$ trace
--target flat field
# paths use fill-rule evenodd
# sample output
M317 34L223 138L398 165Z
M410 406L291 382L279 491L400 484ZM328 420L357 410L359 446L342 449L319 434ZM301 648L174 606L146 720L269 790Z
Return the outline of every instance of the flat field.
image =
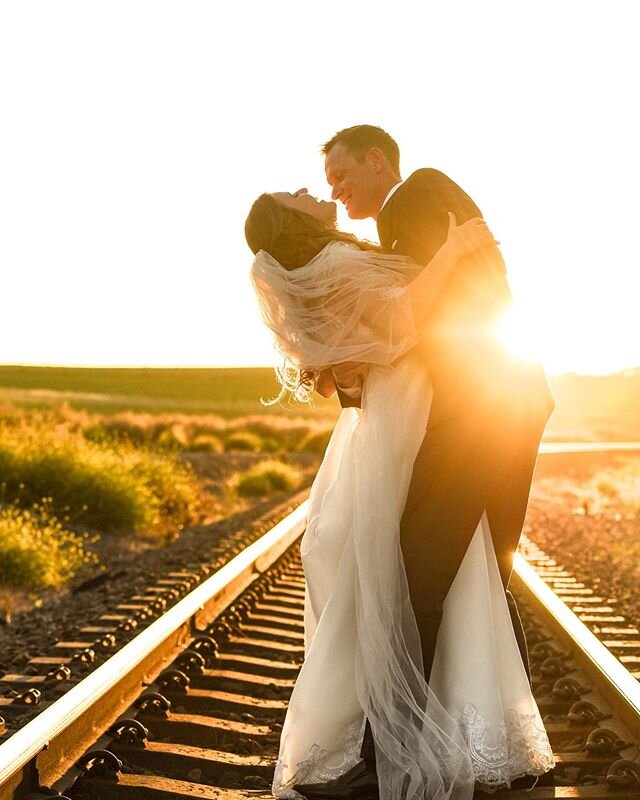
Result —
M340 410L336 397L326 399L316 395L312 406L286 400L266 407L260 400L270 400L278 395L279 385L271 368L92 368L0 366L0 399L15 405L45 408L65 403L73 409L105 414L129 411L154 414L180 413L189 415L214 414L229 419L241 416L270 415L334 420ZM545 439L551 441L640 440L640 368L608 376L583 376L571 374L550 377L550 383L556 402L556 409L546 429Z
M195 369L174 368L80 368L56 367L0 366L0 399L19 405L43 407L66 401L72 408L99 412L103 414L130 410L151 413L216 414L227 418L259 414L288 414L296 416L337 416L338 401L317 396L313 407L285 401L266 407L260 400L268 401L278 396L279 386L272 368Z

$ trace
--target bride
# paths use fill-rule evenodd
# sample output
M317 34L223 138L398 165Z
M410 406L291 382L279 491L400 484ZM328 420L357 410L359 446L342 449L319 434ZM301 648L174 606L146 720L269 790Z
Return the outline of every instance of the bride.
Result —
M370 723L375 745L378 783L381 800L469 800L475 788L490 791L509 786L517 776L543 774L554 766L553 756L518 650L486 518L481 520L447 597L429 686L425 681L419 635L410 600L398 535L413 464L426 428L432 394L427 368L419 355L420 327L456 262L467 253L496 243L483 220L475 219L457 227L451 214L448 240L423 270L409 259L382 254L377 247L335 229L335 204L316 200L305 193L262 194L251 208L245 227L247 242L256 255L251 274L263 316L286 363L278 372L283 389L306 401L316 388L326 395L333 390L331 366L346 365L351 384L339 387L348 394L362 394L362 409L343 408L310 493L308 524L300 546L307 587L305 602L305 660L292 693L282 733L272 792L279 798L299 798L305 785L328 783L358 765L365 722Z

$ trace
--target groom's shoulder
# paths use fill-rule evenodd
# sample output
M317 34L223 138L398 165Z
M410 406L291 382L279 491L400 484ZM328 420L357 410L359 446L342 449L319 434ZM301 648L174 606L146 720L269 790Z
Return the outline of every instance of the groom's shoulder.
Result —
M480 211L470 196L452 179L442 171L432 168L423 168L417 170L409 176L401 188L405 189L405 201L413 204L421 202L425 204L440 206L444 205L461 213L463 209L467 209L468 214L482 216Z
M429 167L421 168L415 171L404 181L403 188L405 187L409 190L415 190L435 188L446 186L457 185L446 174L439 170Z

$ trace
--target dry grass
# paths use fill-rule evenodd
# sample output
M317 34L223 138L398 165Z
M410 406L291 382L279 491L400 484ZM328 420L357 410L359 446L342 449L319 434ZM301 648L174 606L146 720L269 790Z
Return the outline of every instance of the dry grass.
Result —
M1 498L5 502L17 502L25 509L45 498L49 498L52 513L101 531L152 536L165 532L168 526L182 526L194 518L198 503L198 487L189 469L173 455L135 446L128 442L103 442L87 441L75 425L52 424L52 420L31 420L23 418L20 425L0 425L0 474L3 478Z
M242 497L261 497L280 491L290 491L300 487L303 477L299 469L292 465L274 459L261 462L236 478L235 489L238 495Z
M0 586L4 589L16 589L29 592L60 586L76 575L80 569L95 562L95 556L85 549L85 538L64 528L63 524L54 517L45 503L27 510L14 506L0 508Z
M66 583L81 564L80 549L70 530L90 530L104 535L96 547L100 553L109 538L134 537L148 541L144 546L161 544L190 524L220 519L247 507L255 498L298 488L310 469L304 465L301 470L276 458L255 465L261 454L296 453L295 459L306 465L303 451L318 453L328 434L327 421L254 415L227 420L217 415L153 414L128 411L110 415L75 409L65 403L43 408L18 407L7 404L0 408L0 509L13 508L14 517L3 517L5 563L10 572L0 572L0 591L28 591ZM30 561L34 569L18 566L15 531L18 523L25 526L23 562ZM30 555L36 546L52 563L47 569L41 558ZM206 475L208 461L215 461L217 475ZM47 515L34 511L45 503ZM201 465L196 471L191 462Z

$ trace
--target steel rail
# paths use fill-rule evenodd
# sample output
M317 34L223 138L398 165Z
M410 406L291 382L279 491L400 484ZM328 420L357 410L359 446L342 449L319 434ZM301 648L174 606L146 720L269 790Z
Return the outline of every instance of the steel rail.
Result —
M585 453L608 452L629 452L640 451L640 442L549 442L540 444L539 454L562 454Z
M237 597L260 574L266 571L304 532L309 501L305 501L288 516L201 584L99 667L6 741L0 745L0 798L12 796L12 791L19 786L52 785L84 751L88 745L98 737L138 695L141 683L151 683L172 658L178 648L194 636L194 629L207 624Z
M514 556L514 572L517 588L523 589L534 602L552 628L552 632L567 647L572 651L572 656L594 682L598 690L636 739L640 739L640 684L626 668L588 628L541 577L519 552Z
M549 620L553 631L564 644L573 650L576 659L595 682L598 689L636 739L640 739L640 683L544 581L522 555L515 553L513 571L517 582ZM640 442L568 442L564 443L542 443L538 455L619 452L640 452Z

